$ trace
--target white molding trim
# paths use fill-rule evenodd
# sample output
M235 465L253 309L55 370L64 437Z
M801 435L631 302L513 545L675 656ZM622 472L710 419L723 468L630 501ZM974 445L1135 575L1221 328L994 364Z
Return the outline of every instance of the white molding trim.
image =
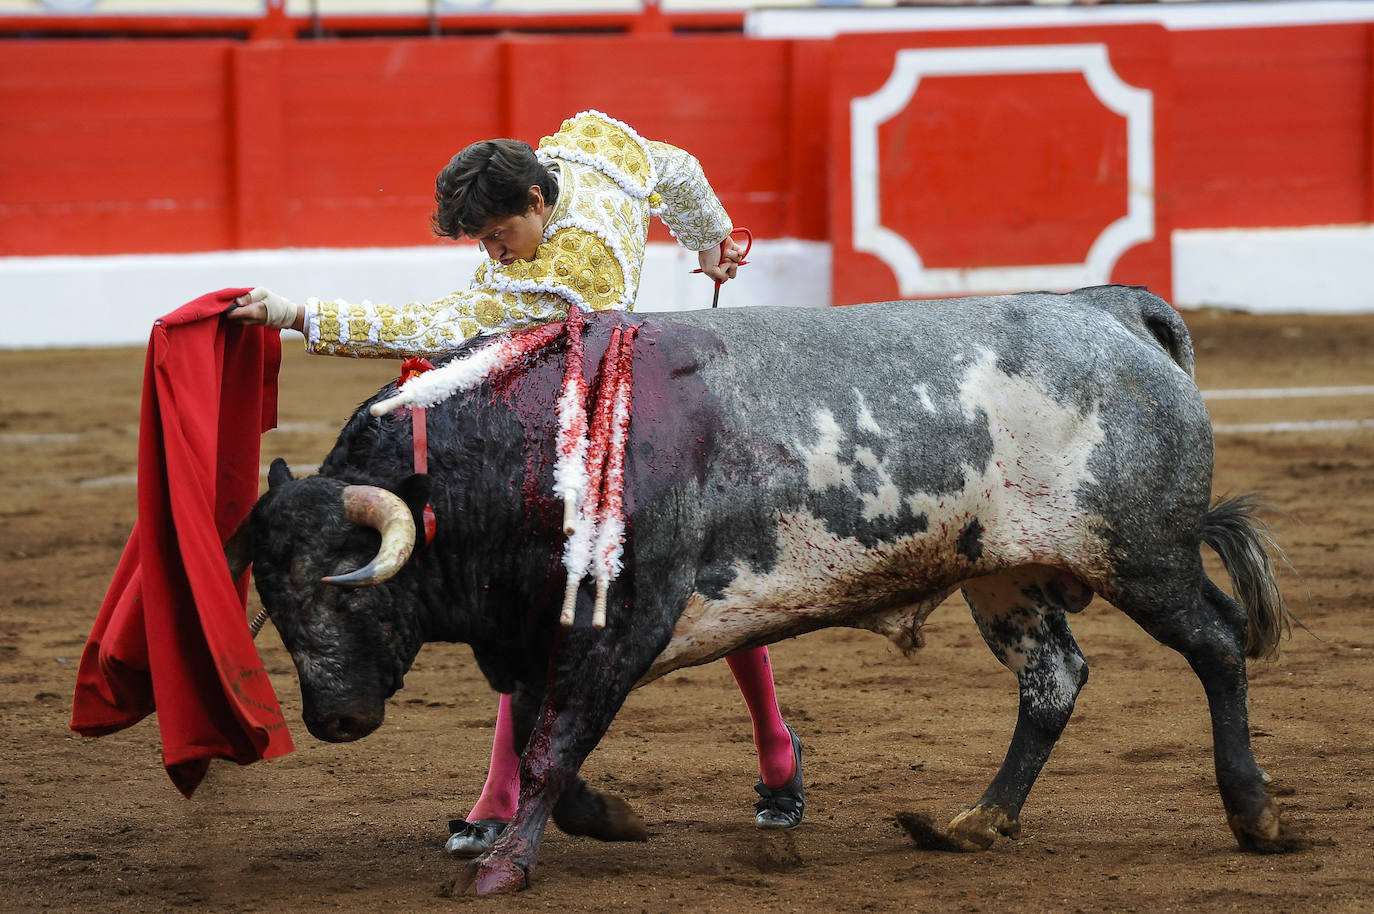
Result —
M1267 2L1167 2L1088 6L1045 3L1039 5L962 8L842 9L755 9L746 14L744 34L761 38L833 38L841 34L1070 26L1111 26L1129 24L1158 24L1174 31L1298 26L1374 22L1374 6L1366 0L1271 0Z
M1008 291L1027 288L1066 289L1108 282L1115 263L1129 248L1154 238L1153 93L1125 83L1112 67L1105 44L1077 44L915 49L899 50L891 76L875 94L851 99L851 187L853 248L878 256L894 271L902 297ZM1126 118L1128 156L1127 213L1102 230L1082 264L1053 264L974 268L926 268L918 252L904 238L881 223L878 128L908 105L924 75L952 76L1081 72L1091 90L1105 107Z

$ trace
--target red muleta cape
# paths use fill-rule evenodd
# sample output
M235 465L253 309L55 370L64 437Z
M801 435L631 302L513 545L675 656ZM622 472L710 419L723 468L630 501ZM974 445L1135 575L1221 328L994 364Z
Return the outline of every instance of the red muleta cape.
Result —
M213 757L244 763L282 755L294 748L274 692L254 646L245 617L247 574L237 583L230 579L222 544L255 503L259 488L260 434L276 426L277 378L282 349L279 332L227 323L219 317L245 289L229 289L200 297L158 320L153 326L146 357L138 452L137 519L87 643L78 669L71 728L84 735L99 736L130 726L157 709L165 769L178 789L188 798L202 780Z

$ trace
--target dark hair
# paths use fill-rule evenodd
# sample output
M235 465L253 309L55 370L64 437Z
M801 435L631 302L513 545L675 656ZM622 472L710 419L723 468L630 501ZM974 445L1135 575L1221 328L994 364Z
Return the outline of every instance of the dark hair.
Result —
M557 200L558 185L527 143L509 139L492 139L472 144L453 157L436 178L435 189L436 210L431 218L435 235L452 238L472 237L495 220L525 213L529 208L528 188L535 185L540 187L546 202L551 205Z

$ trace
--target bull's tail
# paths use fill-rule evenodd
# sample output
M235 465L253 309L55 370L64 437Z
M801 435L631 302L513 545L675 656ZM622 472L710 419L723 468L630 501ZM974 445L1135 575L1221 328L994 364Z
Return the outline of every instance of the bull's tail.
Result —
M1219 556L1230 578L1233 594L1244 608L1248 618L1246 646L1247 657L1272 660L1278 657L1280 640L1289 633L1291 616L1278 586L1270 550L1286 563L1286 556L1269 534L1267 525L1255 515L1261 507L1251 495L1220 498L1205 514L1202 533L1203 539Z

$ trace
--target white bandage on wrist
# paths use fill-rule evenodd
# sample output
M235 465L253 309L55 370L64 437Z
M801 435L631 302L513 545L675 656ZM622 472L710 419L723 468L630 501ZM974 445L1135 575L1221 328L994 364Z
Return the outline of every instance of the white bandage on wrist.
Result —
M299 312L298 306L293 302L264 288L254 288L251 293L251 301L260 301L264 304L266 311L266 327L278 329L291 329L295 323Z

